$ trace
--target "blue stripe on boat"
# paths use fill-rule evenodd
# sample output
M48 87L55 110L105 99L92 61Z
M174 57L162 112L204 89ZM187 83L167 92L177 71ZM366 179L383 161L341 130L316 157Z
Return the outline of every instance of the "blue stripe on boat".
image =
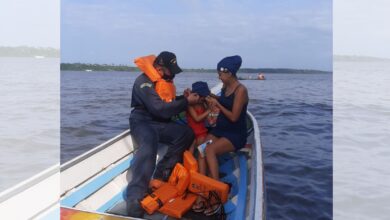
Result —
M104 204L99 208L95 211L101 212L105 212L109 210L111 208L118 203L123 201L125 200L125 196L127 191L127 185L125 188L118 193L112 198Z
M130 166L131 160L132 162L133 155L130 155L130 157L102 175L96 178L96 179L82 187L68 196L67 196L61 201L61 205L64 206L69 207L73 207L83 200L85 199L108 183L113 179L123 172L127 170Z
M239 188L237 177L232 173L234 171L232 170L229 175L226 176L220 179L222 181L226 183L232 184L231 185L230 191L229 193L229 197L233 197L237 195L238 194Z
M235 168L234 162L232 158L228 159L230 160L225 161L220 165L219 170L220 173L228 174L232 173L233 169L234 171L234 166Z
M236 207L232 201L228 200L224 205L224 209L225 213L229 215L231 213L236 209Z
M239 190L238 195L237 205L235 213L235 218L233 219L240 220L245 219L246 198L247 194L247 167L247 160L245 154L241 153L238 153L240 170Z

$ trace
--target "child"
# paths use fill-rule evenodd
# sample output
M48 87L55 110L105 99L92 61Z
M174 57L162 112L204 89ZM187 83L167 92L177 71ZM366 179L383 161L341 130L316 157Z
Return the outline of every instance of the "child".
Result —
M210 112L207 118L207 122L209 127L215 127L216 125L217 119L220 112L220 110L217 106L213 105L209 105L209 102L208 104L210 111ZM214 95L215 94L211 94L208 96L217 99L218 99L218 96Z
M189 106L186 113L188 124L192 129L195 135L195 142L191 145L190 149L191 153L194 153L195 146L202 144L204 142L208 132L207 128L205 126L205 121L209 114L210 114L211 110L207 108L205 98L210 95L210 91L206 82L199 81L192 84L192 93L197 93L200 97L198 103Z

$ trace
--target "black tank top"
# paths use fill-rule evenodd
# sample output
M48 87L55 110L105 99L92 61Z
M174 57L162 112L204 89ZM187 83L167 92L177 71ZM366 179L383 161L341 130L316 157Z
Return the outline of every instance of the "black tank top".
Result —
M219 115L217 119L216 127L215 129L222 131L227 131L244 134L246 136L247 125L246 124L246 117L247 107L248 103L244 105L238 120L235 122L230 121L222 112ZM242 85L238 85L232 93L232 94L226 97L225 95L226 89L222 89L221 91L221 95L218 100L220 104L230 111L232 111L234 101L235 97L235 93L238 87Z

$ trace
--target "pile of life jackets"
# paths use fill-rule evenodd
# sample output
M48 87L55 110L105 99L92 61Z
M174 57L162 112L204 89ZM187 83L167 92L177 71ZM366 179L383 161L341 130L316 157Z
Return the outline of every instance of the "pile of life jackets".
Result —
M211 192L215 192L218 196L222 204L226 202L228 198L229 186L224 183L203 175L198 172L198 165L196 160L189 151L185 151L183 158L183 165L179 163L176 164L167 183L159 180L152 180L150 184L151 188L155 190L141 201L141 205L146 212L150 215L157 211L175 218L180 218L192 207L198 196L201 196L207 198Z

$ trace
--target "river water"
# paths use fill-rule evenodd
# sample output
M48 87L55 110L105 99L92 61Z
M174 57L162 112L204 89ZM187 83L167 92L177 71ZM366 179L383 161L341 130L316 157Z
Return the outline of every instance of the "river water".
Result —
M334 69L335 74L334 81L334 150L333 154L334 162L334 219L340 220L349 219L366 219L387 220L390 216L390 122L390 61L358 62L348 62L335 60Z
M387 205L390 201L390 175L389 171L390 141L390 89L390 62L355 62L335 61L334 66L334 77L330 74L266 74L267 81L242 81L249 89L250 102L249 109L255 116L259 123L264 153L267 210L267 219L331 219L333 214L333 219L388 219L390 209ZM128 128L128 121L132 83L138 73L114 72L59 72L59 59L9 58L0 58L0 148L0 192L58 162L59 158L60 98L59 89L61 76L61 161L66 161L109 139ZM192 82L202 79L213 85L218 82L216 74L183 73L177 76L176 82L179 91L190 86ZM333 79L334 98L332 107L332 77ZM332 115L335 134L332 138ZM332 198L334 207L332 214Z
M30 58L0 58L0 59L0 168L0 192L38 173L52 165L59 163L60 145L59 139L60 133L60 83L59 58L40 59Z
M241 82L248 87L250 99L249 109L257 119L261 130L261 135L264 152L267 215L268 219L332 219L332 74L266 74L267 80L263 81L245 80ZM61 161L64 162L86 151L111 138L128 128L128 119L130 111L130 103L132 83L139 73L117 72L89 72L63 71L61 75ZM219 81L216 73L181 73L175 79L178 91L191 87L191 83L201 80L208 82L210 86L215 85ZM240 76L250 75L245 73Z

